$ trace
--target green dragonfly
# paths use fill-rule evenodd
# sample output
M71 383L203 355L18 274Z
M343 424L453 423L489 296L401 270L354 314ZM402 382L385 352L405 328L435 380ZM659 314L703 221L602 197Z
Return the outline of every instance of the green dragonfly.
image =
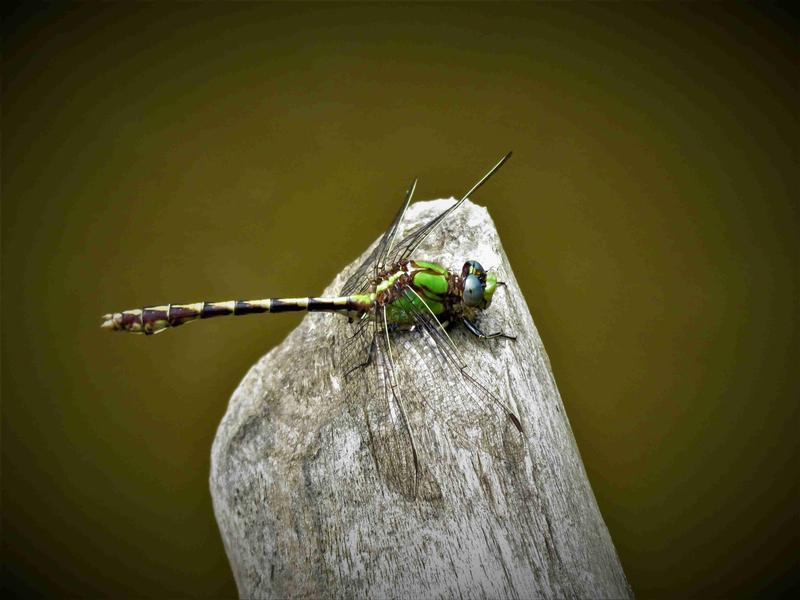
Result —
M347 279L337 297L274 298L150 306L103 315L104 329L150 335L197 320L221 316L300 311L338 313L348 319L335 325L338 344L337 366L343 379L345 398L379 469L392 486L405 495L416 497L422 482L428 486L426 493L435 495L436 484L427 467L430 429L443 423L459 447L498 450L507 447L508 425L518 438L524 433L518 414L473 373L447 330L462 323L468 332L480 340L516 338L503 332L483 333L478 323L479 314L489 307L498 288L505 284L476 260L467 260L457 272L432 261L413 258L416 250L465 200L491 177L511 156L510 151L457 201L430 220L400 238L401 227L417 185L416 180L410 185L398 212L369 255ZM437 399L445 398L461 407L457 418L440 412ZM487 442L487 431L492 433L493 441Z

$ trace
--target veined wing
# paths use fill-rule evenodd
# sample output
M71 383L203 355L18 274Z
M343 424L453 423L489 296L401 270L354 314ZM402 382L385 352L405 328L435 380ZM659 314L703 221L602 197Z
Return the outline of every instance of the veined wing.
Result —
M441 496L440 477L461 467L442 461L443 456L455 456L443 448L444 443L500 461L517 460L523 450L524 435L515 409L504 402L466 362L435 316L424 308L417 308L414 314L415 327L413 331L391 331L382 308L376 307L371 319L359 321L354 328L341 322L340 372L346 373L344 384L346 402L353 422L369 449L379 475L389 488L409 499L418 498L431 500ZM406 294L414 294L413 288L407 288Z
M412 305L415 325L414 343L417 347L416 354L425 357L414 368L415 373L425 369L436 382L433 389L426 383L424 401L431 416L426 417L427 422L442 422L454 437L454 441L469 449L483 451L499 459L508 458L509 441L518 445L525 435L515 408L503 401L471 368L438 319L430 310ZM418 294L411 286L406 289L406 295ZM400 379L409 379L401 374Z
M398 367L406 358L396 355L403 350L394 347L399 336L393 335L387 322L384 309L376 307L371 319L359 321L355 328L340 324L340 343L344 345L339 354L341 362L340 369L346 376L343 384L346 402L352 420L359 432L363 443L368 446L378 474L392 490L409 499L421 498L431 500L441 495L439 488L426 472L417 451L414 430L420 426L420 381L425 381L426 373L419 374L421 379L409 381L404 375L406 371Z
M463 195L461 199L425 224L415 229L392 248L386 259L388 263L393 264L403 259L410 258L419 246L440 224L446 217L454 211L474 192L479 188L511 157L512 153L509 152L493 167L467 192Z
M410 203L417 184L416 179L407 190L404 200L394 218L376 246L368 256L347 280L339 294L343 296L364 292L367 288L371 279L377 276L378 272L386 266L386 258L392 251L399 226Z
M489 179L512 155L510 151L472 187L460 200L425 224L417 228L397 243L396 238L400 225L411 201L417 183L416 179L408 189L404 200L394 218L376 246L364 261L348 279L342 289L339 295L348 295L365 291L368 287L370 279L375 278L380 270L389 265L395 264L402 259L410 258L417 248L439 225L446 217L460 206L466 199Z

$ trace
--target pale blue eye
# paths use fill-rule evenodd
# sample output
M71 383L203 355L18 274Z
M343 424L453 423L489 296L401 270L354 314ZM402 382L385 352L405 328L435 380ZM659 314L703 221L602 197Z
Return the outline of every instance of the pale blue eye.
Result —
M464 286L463 299L464 303L468 306L478 306L481 302L483 298L483 287L478 277L474 275L468 275L465 280Z

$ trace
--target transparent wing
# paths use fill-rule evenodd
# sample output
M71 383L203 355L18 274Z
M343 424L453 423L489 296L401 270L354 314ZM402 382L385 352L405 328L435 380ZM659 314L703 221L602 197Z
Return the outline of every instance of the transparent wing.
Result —
M426 308L419 308L412 305L415 327L423 344L430 348L432 355L437 359L433 366L443 374L443 380L455 409L454 414L448 414L446 420L451 431L458 435L470 437L467 433L468 429L475 428L479 430L504 429L510 424L520 434L524 433L515 409L507 404L483 382L487 376L481 377L474 373L462 354L436 316ZM407 296L416 295L419 300L424 301L410 285L406 290Z
M515 411L504 403L466 362L434 315L424 309L414 312L414 331L393 331L378 307L369 318L349 327L342 324L344 332L341 371L345 373L344 392L350 413L363 441L369 448L377 471L390 488L408 498L434 499L442 495L434 473L440 472L442 455L454 455L443 451L442 443L451 443L457 448L482 452L498 460L510 460L518 452L523 440L522 428ZM414 294L414 290L408 287L406 294Z
M348 279L339 295L348 295L365 291L369 286L370 279L376 277L379 271L388 265L396 264L399 260L410 258L418 247L439 225L445 218L455 210L474 192L481 187L513 154L509 152L493 167L456 203L423 225L415 229L399 242L396 239L400 224L410 204L417 183L416 179L408 189L403 202L396 215L376 246L365 260Z
M479 188L510 158L512 153L509 152L493 167L467 192L457 202L429 221L411 232L392 248L390 254L386 257L388 263L393 264L400 260L411 257L417 248L440 224L446 217L454 211L474 192Z
M368 446L378 474L391 489L410 499L416 498L419 493L419 467L411 425L407 418L408 410L416 411L414 396L401 387L393 355L392 339L381 310L376 308L369 320L362 320L353 328L343 327L342 343L346 345L341 355L341 371L345 374L344 389L345 399L353 422L359 431L364 444ZM403 399L407 394L412 404L410 409L403 404Z
M386 266L386 258L392 251L399 226L410 203L417 184L416 179L407 190L404 200L394 218L376 246L368 256L347 280L339 294L344 296L364 292L369 286L370 280L377 276L378 272Z

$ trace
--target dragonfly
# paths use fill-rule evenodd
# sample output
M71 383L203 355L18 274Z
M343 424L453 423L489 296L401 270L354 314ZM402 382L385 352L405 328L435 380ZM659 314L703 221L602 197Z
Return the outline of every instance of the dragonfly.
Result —
M401 237L402 227L419 180L412 181L395 216L372 250L346 280L338 296L254 299L155 305L105 314L101 326L106 330L152 335L195 321L222 316L303 311L333 313L343 316L335 326L338 351L337 369L343 380L346 403L359 423L362 437L370 448L377 468L394 490L415 499L420 493L434 498L440 490L429 468L429 448L437 443L432 434L435 427L443 425L458 447L502 450L509 430L518 437L525 435L518 413L475 374L453 339L452 329L459 324L477 340L516 340L515 336L501 331L486 334L479 323L480 315L490 306L497 290L505 285L494 270L485 268L475 259L467 259L461 268L452 270L431 260L416 257L415 253L421 244L510 158L511 151L503 157L455 203ZM444 398L460 407L457 415L444 414L440 408Z

